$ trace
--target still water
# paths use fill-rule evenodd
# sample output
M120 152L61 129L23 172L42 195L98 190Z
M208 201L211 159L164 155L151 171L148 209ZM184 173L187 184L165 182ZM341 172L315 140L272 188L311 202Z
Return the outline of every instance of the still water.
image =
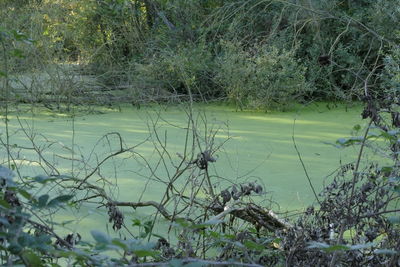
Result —
M312 203L314 198L293 143L293 135L309 176L318 192L325 182L329 182L329 175L342 163L354 161L356 156L356 148L339 149L326 143L335 142L338 138L350 136L354 125L358 124L362 126L366 123L360 119L361 106L346 108L342 105L328 108L324 102L297 109L291 112L266 112L236 111L231 107L223 105L195 105L194 121L196 121L202 149L208 148L212 142L212 149L219 148L213 155L218 160L210 165L210 173L214 174L213 180L216 184L216 191L226 188L233 182L259 181L263 186L266 193L263 198L274 202L273 209L282 211L301 209ZM123 147L134 147L134 154L123 154L112 158L102 165L99 176L113 184L107 192L115 199L120 201L161 200L165 186L161 183L147 178L152 175L148 164L153 166L158 178L167 180L168 175L172 175L173 165L180 162L179 155L184 154L186 132L188 117L185 107L150 107L138 109L131 106L124 106L117 110L107 110L101 114L54 115L37 112L12 113L9 117L10 144L16 145L12 151L22 176L28 175L32 176L51 172L51 167L39 168L40 164L47 165L32 149L31 138L50 165L55 165L59 173L83 177L108 155L118 150L121 136ZM105 220L100 210L95 207L84 207L78 213L62 212L58 220L75 220L68 226L70 231L90 229L105 229ZM170 155L166 164L158 164L160 145L157 140L163 144ZM1 127L4 141L5 128L3 119ZM3 162L7 159L4 148L2 158ZM195 155L201 148L196 148Z

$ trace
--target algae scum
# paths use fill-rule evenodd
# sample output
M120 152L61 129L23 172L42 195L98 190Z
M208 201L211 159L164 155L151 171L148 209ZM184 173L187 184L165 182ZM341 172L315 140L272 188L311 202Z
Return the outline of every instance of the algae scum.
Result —
M106 157L119 149L122 140L123 147L134 147L133 153L123 154L111 158L101 166L97 176L99 186L107 185L107 193L119 201L160 200L166 187L162 182L173 170L173 165L181 160L179 156L184 154L187 122L187 113L180 107L138 109L126 106L119 111L109 111L103 114L53 116L35 113L13 114L9 115L10 144L14 145L11 151L22 176L31 176L49 174L54 171L51 166L55 166L61 174L83 177ZM293 143L293 129L296 143L305 165L315 187L319 191L327 180L327 176L338 168L341 162L346 163L354 160L356 148L339 149L325 143L335 141L339 138L349 136L354 125L363 123L359 116L361 107L354 107L347 110L342 106L327 110L325 103L285 113L236 112L231 108L224 106L198 105L193 119L198 122L199 135L205 145L213 143L212 149L219 148L214 155L217 160L210 165L210 172L217 191L235 183L241 183L259 180L267 193L255 200L265 202L268 206L281 211L299 209L306 207L313 202L314 198ZM95 229L104 229L106 213L95 207L82 207L79 211L62 213L60 220L75 220L69 226L70 230ZM161 144L165 146L169 154L167 163L159 161ZM5 141L5 124L2 120L2 137ZM3 148L3 163L8 159ZM155 209L140 212L152 213ZM37 156L37 151L42 152L42 157ZM42 188L42 193L50 188ZM36 153L32 148L36 147Z

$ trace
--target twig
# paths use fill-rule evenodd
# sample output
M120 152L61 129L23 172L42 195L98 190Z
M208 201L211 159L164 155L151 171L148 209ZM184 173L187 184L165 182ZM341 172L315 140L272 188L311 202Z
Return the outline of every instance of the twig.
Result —
M310 177L303 161L300 153L296 144L295 137L295 127L296 119L295 117L293 124L292 138L294 147L296 151L306 177L314 195L318 203L321 204L315 189L311 181L311 179Z

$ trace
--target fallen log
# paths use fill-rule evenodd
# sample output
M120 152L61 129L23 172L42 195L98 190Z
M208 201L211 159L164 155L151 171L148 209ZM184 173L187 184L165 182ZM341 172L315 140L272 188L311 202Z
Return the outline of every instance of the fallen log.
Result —
M264 208L253 203L244 203L239 201L234 203L230 206L223 207L220 205L216 205L211 207L212 210L218 214L212 217L209 221L214 220L220 220L224 217L229 214L252 224L257 228L263 227L271 231L293 228L291 224L280 218L272 211Z

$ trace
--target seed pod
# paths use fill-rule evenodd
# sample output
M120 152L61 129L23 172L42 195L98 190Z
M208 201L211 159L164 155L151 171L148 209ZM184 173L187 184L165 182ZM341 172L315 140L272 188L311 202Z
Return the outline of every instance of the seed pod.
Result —
M233 186L231 193L231 195L234 200L238 200L240 198L241 194L242 193L238 191L236 187L237 186Z
M255 193L259 194L263 192L263 189L261 185L256 185L255 189L254 190Z
M241 191L243 195L250 195L251 191L250 187L247 185L242 185L244 184L240 185L241 187Z
M249 187L251 191L254 191L256 186L257 185L253 182L251 182L248 184L248 188Z
M222 191L221 190L221 195L223 202L223 204L225 204L230 201L231 197L231 193L226 189Z

